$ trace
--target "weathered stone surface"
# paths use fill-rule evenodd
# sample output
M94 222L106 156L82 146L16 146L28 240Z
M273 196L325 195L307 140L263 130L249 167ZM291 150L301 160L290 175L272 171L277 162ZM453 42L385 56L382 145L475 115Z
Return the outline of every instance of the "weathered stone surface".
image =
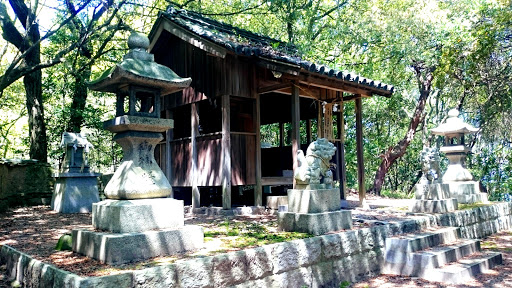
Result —
M243 282L249 280L248 267L247 259L246 259L244 251L239 251L218 255L213 257L212 261L213 271L213 275L214 283L215 287L223 287L235 285Z
M454 197L449 199L435 200L415 200L410 210L415 213L443 213L452 212L458 209L458 201Z
M269 250L267 245L263 247L260 247L252 249L245 250L245 254L247 266L247 272L250 279L258 279L268 275L272 274L273 268L273 264L271 260L272 254L271 248Z
M172 188L159 166L154 158L154 149L163 137L160 132L150 132L128 131L116 134L114 139L123 149L123 161L106 186L104 190L105 196L110 199L134 199L165 198L172 194ZM161 120L153 118L146 118L148 122L150 119Z
M337 283L337 278L334 269L332 260L326 262L322 262L311 266L312 277L311 278L312 282L310 287L339 287L339 283Z
M105 200L101 202L93 204L92 224L97 229L117 233L121 233L142 232L157 229L175 229L183 227L184 223L183 200L178 200L170 198L161 198L159 199L121 200Z
M288 205L288 196L267 196L267 202L266 206L272 209L277 210L278 210L278 207L282 205Z
M450 184L436 183L431 184L415 184L415 199L420 200L439 200L444 199L451 198L450 188Z
M88 288L105 288L120 287L118 288L125 287L141 287L139 286L135 286L133 282L133 272L126 272L128 273L123 273L112 275L98 277L94 277L82 278L79 282L78 286L73 287ZM157 287L155 286L144 286L147 287ZM172 287L170 286L164 286L167 287ZM60 287L65 287L64 285Z
M116 133L128 131L143 131L164 132L169 129L173 128L173 119L152 118L136 116L127 115L123 115L110 120L104 122L103 127L107 130L111 132Z
M173 230L147 231L149 232L116 234L110 233L100 233L91 231L77 230L73 230L73 251L101 261L110 264L121 264L150 258L159 256L170 255L196 250L202 248L204 236L202 226L187 225L179 229Z
M176 267L174 264L168 265L155 267L138 270L133 271L133 287L142 288L165 287L175 287L177 284L177 278ZM118 287L123 287L122 285Z
M271 245L272 249L272 260L274 271L273 269L273 274L277 274L299 268L299 264L297 260L299 252L298 252L297 248L293 243L289 242L282 242L284 243L279 243Z
M282 212L278 213L278 224L280 229L284 231L292 231L309 233L315 235L321 235L329 232L352 228L351 211L345 210L320 213L304 213Z
M178 275L178 283L179 287L187 288L204 287L214 287L214 279L212 278L213 272L213 257L207 257L203 258L199 258L186 261L181 261L176 263L176 267Z
M339 189L329 189L307 190L289 189L287 193L288 193L288 212L303 213L319 213L332 211L336 211L340 209L340 193Z
M51 208L55 211L62 213L88 213L92 211L92 204L100 201L99 197L97 176L98 178L99 174L91 173L63 173L61 174L57 174L54 192L52 197Z

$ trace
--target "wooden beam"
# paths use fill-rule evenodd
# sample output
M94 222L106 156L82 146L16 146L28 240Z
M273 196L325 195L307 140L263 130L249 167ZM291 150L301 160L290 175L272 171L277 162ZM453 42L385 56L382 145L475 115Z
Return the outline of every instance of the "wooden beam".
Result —
M356 127L356 144L358 180L359 199L359 203L361 207L366 208L367 206L366 201L366 197L364 167L364 161L363 138L362 115L362 101L361 97L357 97L355 100Z
M290 88L292 85L292 83L286 82L284 83L280 83L268 86L263 87L259 87L257 93L259 94L263 94L273 92L286 88L290 89Z
M186 30L175 24L166 19L161 22L164 30L165 30L176 36L180 39L192 45L213 55L218 57L225 58L227 51L226 49L214 43ZM153 37L155 42L158 38Z
M191 107L191 159L192 157L191 173L190 178L191 176L192 196L192 208L200 208L200 193L198 183L199 180L198 161L197 136L199 136L199 116L197 110L197 104L192 102Z
M171 182L172 184L172 156L171 145L171 141L173 138L173 130L174 126L172 128L166 131L165 153L165 168L166 176L170 184ZM173 115L173 111L167 110L166 111L166 119L174 119ZM172 190L171 191L171 195L168 197L174 198L174 194Z
M221 180L222 186L222 195L223 209L231 209L231 180L232 176L231 161L230 120L230 95L223 95L222 98L222 140L221 138L222 168Z
M292 93L292 97L291 109L292 107L291 116L292 116L291 123L291 128L292 132L291 139L292 148L293 170L293 176L297 170L298 166L297 161L297 153L300 148L300 103L299 90L298 86L293 86ZM294 177L293 182L293 187L295 188L296 181Z

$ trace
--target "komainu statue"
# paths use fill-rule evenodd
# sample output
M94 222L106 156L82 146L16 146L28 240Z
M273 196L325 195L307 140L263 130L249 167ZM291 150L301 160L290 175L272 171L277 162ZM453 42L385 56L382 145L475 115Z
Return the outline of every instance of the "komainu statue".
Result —
M424 147L420 155L420 159L422 166L422 182L427 182L431 183L435 181L441 177L440 164L440 158L438 148L434 148Z
M333 179L333 175L331 170L329 161L335 153L336 147L326 139L322 138L319 138L310 144L305 155L302 150L299 150L297 155L298 167L295 173L294 177L296 180L296 185L295 189L328 189L332 188Z

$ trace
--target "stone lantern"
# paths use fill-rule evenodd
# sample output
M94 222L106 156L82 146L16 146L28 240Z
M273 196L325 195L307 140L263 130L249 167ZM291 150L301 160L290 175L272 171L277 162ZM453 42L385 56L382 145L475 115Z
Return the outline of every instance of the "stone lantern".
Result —
M469 171L465 167L465 163L467 155L471 150L471 148L465 144L465 135L476 133L478 129L464 122L462 119L458 118L460 112L456 109L451 109L448 114L448 119L438 127L431 130L432 134L437 135L444 136L444 145L440 148L440 152L443 152L449 160L449 165L442 177L442 183L461 181L472 181L473 177Z
M93 204L92 221L94 228L103 232L73 230L73 251L77 252L110 264L120 264L160 256L181 253L202 247L204 237L201 226L184 225L184 212L183 201L169 198L172 193L171 185L156 162L154 156L154 148L163 138L162 133L173 127L173 119L160 119L160 97L182 90L190 85L191 78L182 78L167 67L154 62L154 56L146 51L149 46L149 40L144 34L132 33L128 40L129 51L121 63L104 72L99 78L88 83L91 90L116 93L116 118L104 122L104 128L116 134L114 140L123 148L123 161L106 186L104 192L107 200Z

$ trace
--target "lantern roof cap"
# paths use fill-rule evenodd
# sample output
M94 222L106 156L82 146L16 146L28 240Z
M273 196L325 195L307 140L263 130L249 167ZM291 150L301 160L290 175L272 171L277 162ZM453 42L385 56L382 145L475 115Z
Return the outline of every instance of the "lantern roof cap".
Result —
M464 123L463 119L459 118L459 111L456 109L451 109L448 113L448 117L445 122L441 124L437 127L432 129L431 132L432 134L446 136L446 135L465 134L471 134L475 133L480 130L465 122Z
M98 78L87 83L88 87L92 90L104 92L110 92L127 91L130 85L136 85L144 87L160 89L160 94L165 95L180 91L189 86L191 82L191 78L183 78L178 75L168 67L154 62L154 55L147 52L149 45L149 40L147 36L141 33L133 32L128 39L128 47L130 49L121 62L103 72Z

